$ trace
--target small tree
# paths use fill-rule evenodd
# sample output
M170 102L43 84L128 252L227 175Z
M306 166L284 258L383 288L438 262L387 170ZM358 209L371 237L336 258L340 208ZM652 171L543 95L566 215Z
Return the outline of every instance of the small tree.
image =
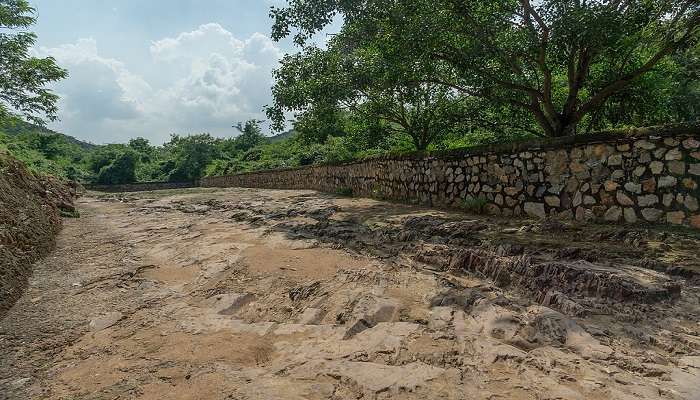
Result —
M186 136L172 135L170 142L164 145L165 151L169 153L172 158L172 169L169 174L169 181L183 181L196 180L204 176L207 167L213 160L219 156L218 143L220 142L209 134L198 134Z
M16 113L35 123L43 123L42 115L51 120L56 120L58 96L45 87L47 84L67 77L67 71L59 67L52 57L42 58L30 56L30 49L36 42L36 35L31 32L23 31L36 23L35 11L26 0L0 0L0 118L5 118Z
M237 151L245 152L267 141L261 130L260 125L262 121L254 120L249 120L244 123L240 122L234 126L241 134L234 139L233 147Z

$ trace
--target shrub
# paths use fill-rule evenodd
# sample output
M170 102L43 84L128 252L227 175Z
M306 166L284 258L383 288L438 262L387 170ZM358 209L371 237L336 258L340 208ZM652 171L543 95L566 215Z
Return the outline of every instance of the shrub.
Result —
M346 187L341 187L337 189L336 189L335 193L340 196L348 197L352 197L353 196L353 192L352 188Z
M472 213L479 214L483 213L485 207L488 202L486 198L482 197L469 197L467 198L461 199L458 205L458 208Z

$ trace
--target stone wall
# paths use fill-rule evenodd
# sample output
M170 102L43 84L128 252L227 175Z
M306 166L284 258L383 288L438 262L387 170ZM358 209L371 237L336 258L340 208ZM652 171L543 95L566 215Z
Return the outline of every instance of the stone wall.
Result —
M438 153L380 157L347 163L203 178L201 187L241 187L295 189L312 189L330 192L350 192L357 196L377 197L402 201L415 201L431 206L473 208L476 203L488 214L507 216L529 215L535 217L555 216L580 220L598 219L613 222L648 222L682 224L700 228L699 200L700 196L700 125L676 125L671 126L609 132L548 140L532 141Z
M162 190L177 189L198 187L197 182L145 182L143 183L122 184L112 185L84 185L87 190L112 193L125 192L136 192L147 191Z

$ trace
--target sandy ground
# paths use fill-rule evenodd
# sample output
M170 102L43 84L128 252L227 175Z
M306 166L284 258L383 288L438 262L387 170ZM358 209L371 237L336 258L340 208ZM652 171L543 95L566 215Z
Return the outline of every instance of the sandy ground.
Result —
M28 291L0 324L0 399L665 399L700 399L700 300L698 288L700 241L692 232L534 224L529 221L491 219L368 200L343 198L303 191L233 189L199 190L121 195L89 195L78 202L82 218L67 220L54 253L37 264ZM549 280L492 268L517 268L527 264L552 266ZM465 268L464 251L492 260ZM578 280L556 281L563 271L574 271Z

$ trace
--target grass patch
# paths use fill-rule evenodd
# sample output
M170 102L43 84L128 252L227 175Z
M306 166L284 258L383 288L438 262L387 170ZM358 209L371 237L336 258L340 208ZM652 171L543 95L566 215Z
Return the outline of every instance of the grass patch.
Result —
M345 197L351 197L353 196L353 192L352 188L346 187L336 188L335 194Z
M80 213L77 209L70 211L72 210L59 209L60 215L61 217L66 218L80 218Z
M458 208L471 213L480 214L484 213L484 208L488 203L488 199L481 197L471 197L469 198L461 199L457 206Z
M372 189L370 194L371 198L382 201L384 201L388 199L388 197L383 191L379 185L375 185Z

